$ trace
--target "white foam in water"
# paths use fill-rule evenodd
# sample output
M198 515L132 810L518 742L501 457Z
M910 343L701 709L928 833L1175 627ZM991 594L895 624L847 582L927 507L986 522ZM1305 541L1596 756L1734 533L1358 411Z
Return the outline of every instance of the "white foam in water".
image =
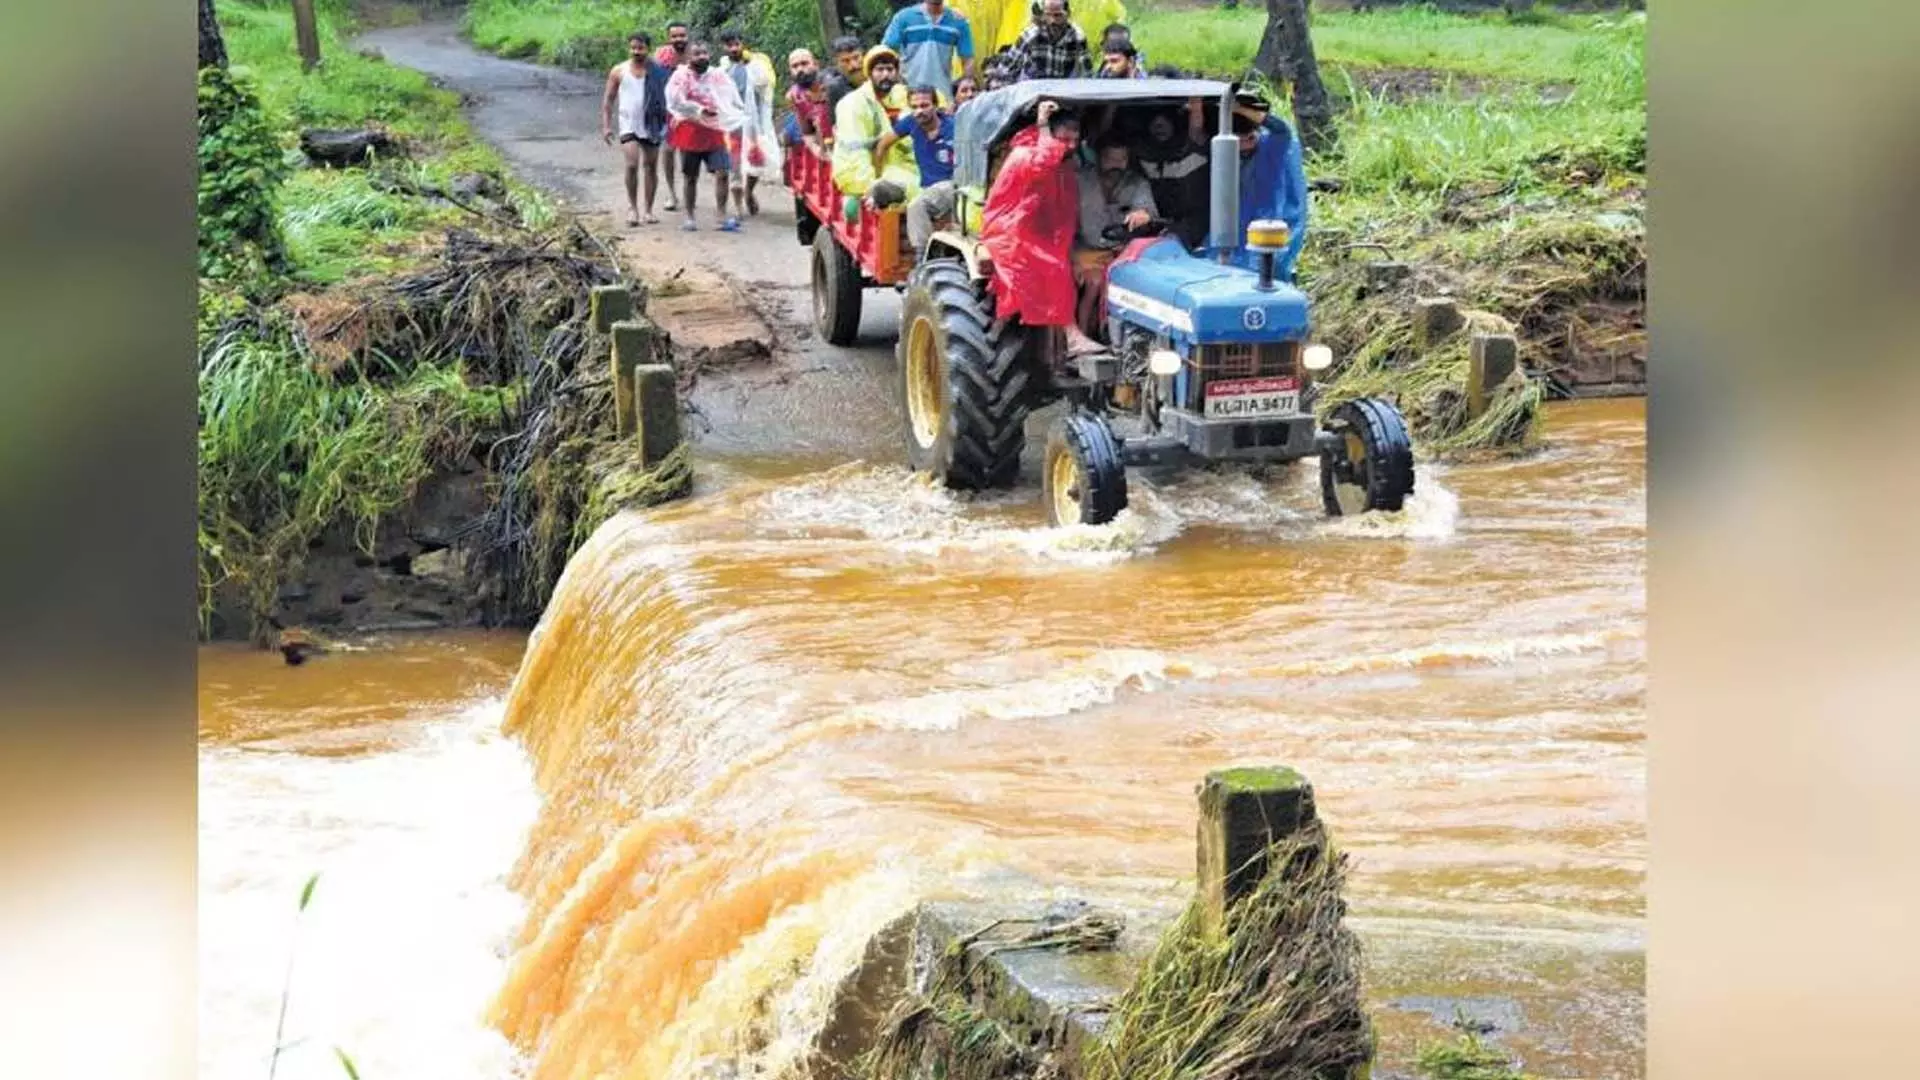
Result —
M1027 678L1010 677L996 680L994 685L980 685L859 706L850 715L856 722L893 730L954 730L969 719L982 718L1002 720L1055 718L1111 702L1124 688L1154 690L1180 675L1211 675L1209 669L1150 650L1108 649L1077 657L1057 657L1044 675Z
M345 1074L333 1047L350 1054L363 1076L500 1080L517 1074L517 1055L482 1015L505 970L502 958L525 908L503 879L522 849L538 803L522 749L498 733L503 704L496 699L444 721L424 723L413 746L365 757L326 756L283 750L208 748L200 753L200 1069L204 1080L256 1080L266 1074L290 947L295 948L283 1051L275 1075L286 1080L336 1080ZM309 906L295 923L301 887L315 872L320 875Z
M855 537L884 543L900 553L921 556L1017 552L1035 560L1096 567L1148 554L1196 524L1274 531L1306 537L1320 528L1335 536L1382 539L1445 540L1455 534L1459 510L1457 497L1442 484L1439 470L1425 465L1416 491L1401 511L1327 520L1321 515L1318 473L1309 463L1262 475L1243 469L1193 470L1156 482L1137 474L1132 477L1129 508L1108 525L1052 527L1036 522L1039 491L1028 488L969 496L952 492L905 468L852 463L768 489L751 500L762 528Z
M1458 497L1441 482L1443 472L1422 462L1414 492L1397 512L1375 512L1354 516L1328 519L1325 527L1330 534L1343 537L1374 539L1449 540L1456 534L1459 516Z

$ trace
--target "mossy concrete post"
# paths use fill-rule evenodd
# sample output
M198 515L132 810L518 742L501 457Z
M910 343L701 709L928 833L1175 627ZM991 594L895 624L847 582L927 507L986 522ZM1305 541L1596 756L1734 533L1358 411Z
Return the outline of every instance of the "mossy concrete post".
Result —
M1465 318L1454 299L1445 297L1417 299L1415 307L1414 318L1414 334L1417 347L1423 350L1434 348L1459 331L1465 324Z
M666 366L671 370L671 354L670 339L664 330L644 318L634 317L611 324L612 350L612 373L615 398L617 431L621 434L633 434L637 429L634 391L636 370L644 366Z
M657 467L682 441L676 373L671 366L662 364L646 364L635 368L632 376L631 389L637 408L637 425L643 468Z
M1518 368L1518 346L1516 336L1501 334L1474 334L1469 341L1469 368L1467 390L1469 417L1478 417L1484 413L1494 393Z
M589 294L589 337L586 358L589 363L599 363L602 356L608 355L611 329L615 323L631 319L634 314L633 294L629 287L619 284L592 287ZM619 408L622 398L616 371L615 385L616 409L616 424L622 415Z
M590 293L590 315L594 331L599 334L608 334L614 323L631 319L635 313L633 293L627 285L617 285L595 286Z
M1317 821L1312 787L1299 772L1284 766L1232 768L1209 773L1199 788L1198 884L1202 923L1210 934L1223 931L1227 909L1256 888L1267 872L1267 852L1276 842Z

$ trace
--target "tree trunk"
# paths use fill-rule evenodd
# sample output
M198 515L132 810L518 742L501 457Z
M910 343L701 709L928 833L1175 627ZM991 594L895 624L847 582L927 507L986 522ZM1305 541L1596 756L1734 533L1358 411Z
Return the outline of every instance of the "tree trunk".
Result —
M223 39L214 8L213 0L198 0L198 25L199 29L198 68L214 67L227 68L228 60Z
M1307 0L1266 0L1268 16L1260 47L1255 59L1255 67L1267 77L1290 86L1295 120L1303 146L1312 151L1322 151L1330 144L1333 134L1331 107L1320 77L1306 17Z
M822 32L822 41L829 45L843 33L837 0L818 0L818 6ZM819 59L823 67L830 67L832 58L824 49Z
M292 5L298 50L302 60L303 70L311 71L321 62L320 46L313 0L292 0Z

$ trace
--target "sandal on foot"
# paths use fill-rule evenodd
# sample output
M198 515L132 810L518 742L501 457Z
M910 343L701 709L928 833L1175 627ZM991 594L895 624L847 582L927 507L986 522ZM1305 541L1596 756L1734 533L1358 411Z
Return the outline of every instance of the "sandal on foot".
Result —
M685 220L680 227L682 231L697 231L699 227L695 221L691 220Z
M741 225L738 217L727 217L719 227L719 231L736 232L740 231Z

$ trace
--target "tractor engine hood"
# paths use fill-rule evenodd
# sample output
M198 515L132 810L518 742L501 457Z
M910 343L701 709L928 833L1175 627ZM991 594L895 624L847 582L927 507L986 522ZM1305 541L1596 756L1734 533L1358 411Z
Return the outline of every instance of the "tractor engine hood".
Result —
M1291 284L1277 281L1269 291L1258 288L1258 274L1237 265L1226 265L1190 254L1176 238L1163 238L1117 259L1110 269L1107 300L1112 317L1159 332L1180 344L1247 343L1305 339L1308 329L1308 308L1306 296Z

